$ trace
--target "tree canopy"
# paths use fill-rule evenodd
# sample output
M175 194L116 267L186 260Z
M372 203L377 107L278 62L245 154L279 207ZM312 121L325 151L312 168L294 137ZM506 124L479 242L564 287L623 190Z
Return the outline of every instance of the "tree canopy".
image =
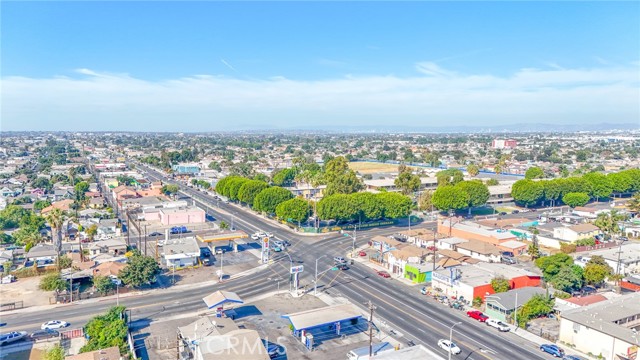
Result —
M139 250L134 250L132 254L127 261L127 265L120 271L119 278L127 285L137 287L153 282L160 269L154 258L149 256L142 255Z
M541 168L537 167L529 167L525 173L525 179L535 179L544 178L544 172Z
M349 169L347 159L341 156L340 156L328 161L325 165L323 178L327 186L322 193L326 196L336 194L348 194L357 192L363 189L364 186L353 170Z
M269 187L269 186L266 182L258 180L250 180L243 183L243 185L239 188L237 196L238 200L252 206L255 198L260 192Z
M609 277L614 273L612 268L608 265L602 256L596 255L589 260L585 266L584 271L584 280L588 283L594 285L598 285L602 283L605 279Z
M479 180L473 180L469 181L462 181L454 186L462 190L468 194L469 198L468 207L475 207L484 205L488 200L490 196L490 193L487 186Z
M90 320L84 327L88 339L85 345L80 349L80 353L89 352L114 346L118 346L122 355L128 351L126 339L128 330L127 323L127 318L124 306L117 306L109 309L106 314L97 316Z
M384 193L384 192L376 195L382 204L384 211L384 218L394 219L398 218L407 217L410 213L413 206L413 203L410 198L404 195L398 193L390 192Z
M303 222L307 220L309 216L311 209L310 204L306 201L302 199L298 198L294 198L283 202L277 205L275 213L278 218L284 220L295 222Z
M394 181L394 185L401 190L402 194L407 195L411 194L419 189L421 184L420 177L413 174L411 169L403 164L399 168L399 174Z
M437 183L438 181L438 187L442 186L453 185L463 181L464 177L462 171L455 169L446 169L448 170L443 170L436 173Z
M543 186L538 182L526 179L524 180L518 180L513 184L511 194L515 201L525 204L527 206L536 204L541 198L543 194Z
M289 186L293 183L296 173L295 169L290 168L287 168L276 171L272 176L272 181L274 185L279 186Z
M440 186L432 193L431 201L436 208L441 211L463 209L467 207L471 198L468 193L459 187L449 185L447 186Z
M568 193L563 196L562 201L567 205L573 208L577 207L578 206L582 206L588 203L590 199L589 195L587 193L575 192L570 192L572 193Z
M491 282L492 289L493 289L495 293L500 293L508 291L511 288L509 280L502 276L499 276L492 279Z
M255 198L253 202L253 206L254 210L271 214L275 213L278 205L294 197L292 193L288 190L278 186L272 186L274 187L267 188L261 191Z

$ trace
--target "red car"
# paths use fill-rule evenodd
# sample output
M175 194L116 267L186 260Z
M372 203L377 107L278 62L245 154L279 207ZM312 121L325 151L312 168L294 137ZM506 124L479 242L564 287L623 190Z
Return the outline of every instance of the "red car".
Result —
M476 310L471 310L473 311L468 311L467 314L468 316L481 322L485 322L489 317L485 315L481 312Z
M388 272L384 271L378 271L377 273L378 275L383 277L386 278L390 278L391 275Z
M363 257L367 256L367 253L364 251L360 251L358 255L361 257Z

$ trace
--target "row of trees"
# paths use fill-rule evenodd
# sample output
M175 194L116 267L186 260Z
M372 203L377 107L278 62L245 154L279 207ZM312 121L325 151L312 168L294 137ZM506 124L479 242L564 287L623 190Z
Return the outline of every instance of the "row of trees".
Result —
M517 202L529 206L544 202L555 203L561 201L570 206L580 206L585 204L591 199L607 198L615 194L626 194L640 191L640 169L630 169L606 175L596 172L589 173L579 177L575 177L536 181L529 179L519 180L513 184L511 194Z
M459 181L446 180L446 185L439 186L431 195L431 202L436 209L441 210L455 210L480 206L484 205L490 197L490 193L486 184L479 180Z
M326 196L318 202L317 208L317 212L320 219L327 220L345 221L358 219L364 221L382 219L382 218L391 219L407 217L413 207L413 202L409 197L399 193L385 192L375 194L364 192L351 194L337 194Z

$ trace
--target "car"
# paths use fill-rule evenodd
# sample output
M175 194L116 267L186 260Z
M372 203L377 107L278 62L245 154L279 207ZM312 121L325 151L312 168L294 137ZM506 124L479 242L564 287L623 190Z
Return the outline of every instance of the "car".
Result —
M282 248L280 246L274 245L273 247L272 245L272 250L275 252L282 252Z
M260 238L258 234L259 233L255 233L251 235L251 239L255 240L259 240Z
M180 234L189 232L189 231L186 226L175 226L170 229L170 233L173 234Z
M49 329L46 329L42 330L38 330L34 332L29 336L31 340L41 340L46 339L55 338L60 336L60 334L57 330Z
M200 259L203 266L209 266L213 263L211 263L211 259L208 257L201 257Z
M367 255L368 254L364 251L361 251L357 254L361 257L366 257Z
M505 264L511 265L512 264L517 264L517 260L515 258L509 257L501 257L501 262Z
M272 245L277 246L282 248L283 246L284 248L284 243L282 241L278 240L274 240L273 242L272 240Z
M428 291L426 287L422 287L420 291L421 294L423 295L427 295Z
M225 253L225 251L224 247L218 247L215 249L215 253L217 254L221 254Z
M486 325L493 327L497 329L502 332L506 332L510 331L510 327L506 324L497 319L489 319L485 321Z
M42 331L43 330L48 329L60 329L69 326L69 323L68 323L64 321L57 320L54 320L43 323L41 326Z
M273 238L274 236L274 234L270 232L266 232L265 235L265 236L269 238Z
M153 232L147 236L152 237L156 237L163 236L163 234L159 232Z
M554 344L542 344L539 349L543 352L549 353L555 357L562 358L564 355L564 350L563 350L556 345Z
M447 352L453 354L460 354L461 350L456 344L445 339L439 339L437 343L438 346Z
M515 256L515 254L511 251L504 251L500 253L502 255L500 256L514 258Z
M18 341L26 337L28 332L24 331L14 331L12 332L0 334L0 346L3 346L12 342Z
M333 257L335 258L333 259L336 264L339 264L346 263L346 262L345 258L340 256L335 256L337 257Z
M347 270L350 268L345 264L340 264L336 266L338 267L337 268L340 270Z
M270 358L275 358L279 356L279 351L280 349L278 345L267 343L265 341L265 347L267 350L267 354L268 354Z
M500 212L499 214L503 216L508 214L505 212Z
M200 247L200 252L201 256L206 257L210 257L212 255L211 250L207 247Z
M561 359L564 360L585 360L584 358L574 355L566 355Z
M510 213L515 214L517 214L521 211L517 210L514 210Z
M378 275L383 277L384 278L390 278L391 275L388 272L384 271L378 271L377 273Z
M283 245L287 247L290 247L291 245L291 243L289 241L285 240L283 240Z
M488 318L489 317L485 315L481 312L477 310L472 310L467 312L467 316L472 318L481 322L485 322Z
M157 241L157 246L159 247L163 247L165 243L165 241L164 240L161 240Z

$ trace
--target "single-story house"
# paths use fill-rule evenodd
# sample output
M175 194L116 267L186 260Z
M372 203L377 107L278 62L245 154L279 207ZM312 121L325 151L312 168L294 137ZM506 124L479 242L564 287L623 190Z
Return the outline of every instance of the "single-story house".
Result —
M505 322L513 322L513 311L524 304L535 295L546 295L546 290L539 287L522 287L524 288L515 289L500 293L498 293L485 297L486 304L485 309L485 314L490 317L498 319Z

